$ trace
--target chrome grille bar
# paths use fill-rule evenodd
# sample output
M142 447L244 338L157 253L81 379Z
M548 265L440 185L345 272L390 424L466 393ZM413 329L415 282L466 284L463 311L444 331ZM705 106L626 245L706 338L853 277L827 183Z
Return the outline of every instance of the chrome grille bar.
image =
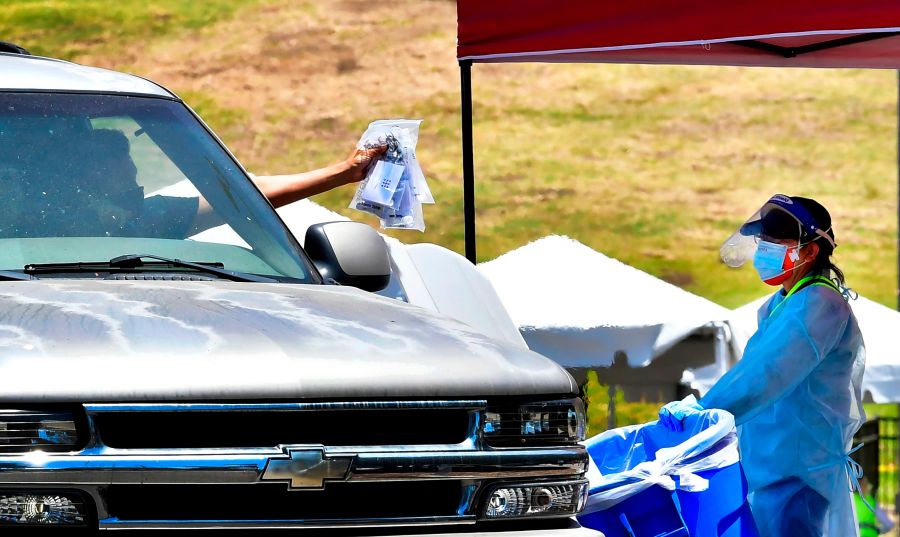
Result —
M292 446L284 449L255 449L235 450L231 453L203 451L199 452L162 450L158 454L149 449L141 455L132 455L123 450L107 454L62 454L34 453L26 455L0 455L0 485L29 483L52 484L195 484L218 483L245 484L261 482L267 463L274 457L284 457L287 449L316 449L322 446ZM444 480L575 476L583 474L587 468L587 453L581 445L564 448L490 451L477 450L412 452L401 451L357 453L326 449L328 455L354 456L347 481Z
M477 517L468 515L441 517L417 517L386 519L311 520L273 521L260 520L256 521L234 520L199 521L120 520L113 517L100 520L100 528L106 530L165 529L176 530L229 528L240 529L294 529L298 528L311 529L362 529L423 526L474 525Z
M239 403L91 403L83 405L88 414L94 414L102 412L136 412L140 411L153 412L182 411L227 411L280 410L363 410L368 409L467 408L476 409L486 407L486 400L420 400L418 401L347 401L341 402Z

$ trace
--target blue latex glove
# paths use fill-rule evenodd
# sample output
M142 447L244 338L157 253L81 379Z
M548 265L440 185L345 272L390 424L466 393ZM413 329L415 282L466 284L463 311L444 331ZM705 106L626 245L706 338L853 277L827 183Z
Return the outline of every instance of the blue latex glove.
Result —
M674 431L683 431L683 426L682 421L688 416L704 410L704 408L699 404L694 395L690 395L681 401L675 401L668 403L661 408L659 412L659 423Z

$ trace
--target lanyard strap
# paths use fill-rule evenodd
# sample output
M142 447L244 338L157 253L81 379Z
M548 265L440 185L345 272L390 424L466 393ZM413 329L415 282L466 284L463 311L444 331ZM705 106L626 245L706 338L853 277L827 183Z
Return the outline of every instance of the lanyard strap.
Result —
M781 302L769 313L768 318L771 318L786 301L793 295L806 287L815 286L824 286L830 288L836 292L840 293L840 291L836 285L829 279L820 275L814 275L812 276L806 276L796 283Z

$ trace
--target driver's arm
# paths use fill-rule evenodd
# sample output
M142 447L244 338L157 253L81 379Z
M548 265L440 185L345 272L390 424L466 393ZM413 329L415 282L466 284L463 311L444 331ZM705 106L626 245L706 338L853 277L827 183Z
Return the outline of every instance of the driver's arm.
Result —
M257 186L276 208L332 189L341 186L361 181L365 176L368 167L373 160L385 151L386 147L370 149L355 149L345 160L326 167L302 173L285 175L263 176L251 176Z
M356 149L344 160L326 167L298 174L266 176L255 176L251 175L251 179L276 208L289 204L343 185L362 181L371 162L386 150L385 146L371 149ZM222 223L214 216L211 205L201 196L192 234L211 228Z

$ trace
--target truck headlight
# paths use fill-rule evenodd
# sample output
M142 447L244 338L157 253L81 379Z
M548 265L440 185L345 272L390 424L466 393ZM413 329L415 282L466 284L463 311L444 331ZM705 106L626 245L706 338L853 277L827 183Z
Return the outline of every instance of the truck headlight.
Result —
M47 451L72 451L79 445L78 427L73 412L12 409L0 409L0 452L27 452L36 450Z
M564 482L500 485L490 489L482 511L482 520L503 520L519 518L541 518L564 517L575 515L583 509L586 501L588 486L586 480Z
M585 439L585 410L581 399L563 400L520 404L512 406L489 405L485 412L482 430L484 438L491 446L513 446L527 444L575 443Z

